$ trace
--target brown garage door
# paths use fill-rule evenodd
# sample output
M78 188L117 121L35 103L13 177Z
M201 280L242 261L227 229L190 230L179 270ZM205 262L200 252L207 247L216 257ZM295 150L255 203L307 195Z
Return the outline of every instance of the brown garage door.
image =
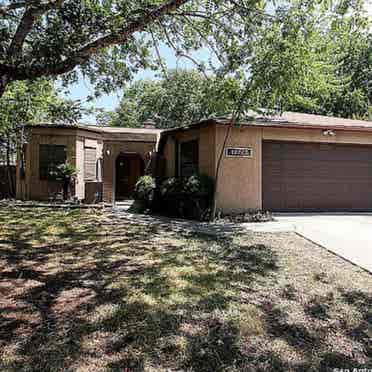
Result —
M351 145L265 141L263 145L263 209L278 211L310 211L323 210L327 211L348 210L372 210L372 147Z

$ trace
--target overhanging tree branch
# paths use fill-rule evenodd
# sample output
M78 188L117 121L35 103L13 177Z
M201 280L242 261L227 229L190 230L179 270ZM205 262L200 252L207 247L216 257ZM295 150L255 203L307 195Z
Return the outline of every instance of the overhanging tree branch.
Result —
M4 16L9 14L9 13L20 9L24 9L28 7L35 6L37 5L42 7L47 6L54 3L59 1L52 1L42 2L39 0L30 0L26 1L21 1L4 6L0 6L0 16Z
M197 66L198 70L203 73L204 77L207 79L209 79L208 75L206 73L204 66L196 61L194 58L184 53L180 52L171 40L166 29L162 23L160 21L160 24L162 28L168 44L174 51L176 55L176 57L182 57L188 59Z
M63 0L56 0L46 3L41 3L40 0L32 2L31 6L27 6L25 11L18 26L8 50L7 54L9 59L15 61L19 56L22 52L22 48L25 40L27 36L31 31L35 23L41 15L49 10L62 5Z
M162 60L161 55L158 44L156 40L152 31L150 29L150 32L153 43L157 56L157 57L159 64L161 67L164 77L167 78L167 70Z
M53 64L43 64L24 67L22 66L15 66L4 64L0 64L0 74L9 74L13 80L19 80L32 79L44 76L59 75L70 71L80 64L82 64L89 60L90 57L99 51L112 45L124 44L131 39L134 33L144 30L145 28L163 16L171 13L191 0L171 0L150 11L146 12L143 16L129 23L126 27L99 38L92 42L87 44L67 58Z
M31 3L30 2L22 1L21 2L13 3L10 4L6 6L0 6L0 15L5 15L14 10L25 8L27 4ZM35 1L34 1L35 3L37 2Z

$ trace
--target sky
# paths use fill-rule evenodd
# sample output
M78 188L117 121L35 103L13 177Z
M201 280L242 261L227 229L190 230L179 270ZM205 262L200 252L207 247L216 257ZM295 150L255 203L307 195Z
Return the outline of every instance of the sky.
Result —
M185 58L177 58L172 50L164 45L160 45L160 52L166 64L166 67L170 69L178 68L187 69L191 69L196 68L195 64L191 61ZM66 97L76 100L86 101L87 97L93 93L93 89L92 88L87 80L81 79L78 83L69 87L69 93ZM122 91L117 92L109 95L104 95L97 99L89 103L92 107L108 110L114 110L118 105L120 101ZM207 63L210 57L208 50L202 50L191 55L199 62L203 62ZM156 77L156 72L149 70L143 70L135 76L135 80L144 79L151 79ZM88 123L95 123L95 115L84 116L82 121ZM366 9L371 18L372 16L372 0L366 0Z

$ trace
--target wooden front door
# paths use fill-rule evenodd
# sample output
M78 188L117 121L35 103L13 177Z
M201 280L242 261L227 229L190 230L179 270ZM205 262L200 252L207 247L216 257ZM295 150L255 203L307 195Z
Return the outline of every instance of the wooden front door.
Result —
M135 187L135 185L142 173L142 161L140 156L136 154L123 154L118 157L116 161L116 200L120 200L132 197Z

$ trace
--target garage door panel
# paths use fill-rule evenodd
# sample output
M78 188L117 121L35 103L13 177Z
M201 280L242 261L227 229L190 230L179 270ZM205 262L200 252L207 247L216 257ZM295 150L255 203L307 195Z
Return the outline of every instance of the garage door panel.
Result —
M264 141L262 154L263 162L262 176L263 182L263 208L271 210L286 210L290 211L313 210L372 210L372 146L365 146L330 144L286 142Z

